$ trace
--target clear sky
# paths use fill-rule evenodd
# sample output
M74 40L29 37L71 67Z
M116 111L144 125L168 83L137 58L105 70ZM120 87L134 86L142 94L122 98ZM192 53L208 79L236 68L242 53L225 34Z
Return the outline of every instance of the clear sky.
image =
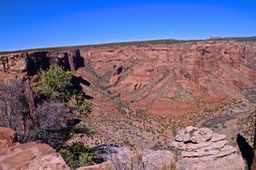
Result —
M256 0L146 0L47 0L0 0L0 51L18 50L23 49L64 46L93 44L115 42L144 40L161 39L206 39L212 36L230 37L231 36L256 36Z

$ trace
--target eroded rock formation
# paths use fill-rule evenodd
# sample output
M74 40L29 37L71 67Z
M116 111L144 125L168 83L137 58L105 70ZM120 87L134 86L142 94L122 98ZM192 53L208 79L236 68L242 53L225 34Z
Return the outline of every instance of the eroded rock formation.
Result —
M71 71L75 77L79 78L82 88L99 102L103 98L109 99L109 104L113 107L117 107L116 101L123 103L126 109L135 111L141 109L153 114L176 113L180 114L200 110L203 108L213 108L235 97L241 97L240 90L254 86L253 82L256 82L256 44L252 43L229 41L204 41L167 45L138 45L116 46L87 47L76 49L72 49L41 51L33 51L25 53L17 53L1 55L1 60L0 69L2 72L22 75L29 76L31 80L35 80L37 72L41 69L47 69L50 64L58 64L66 69ZM107 103L105 107L110 107ZM5 76L1 73L1 77Z
M200 128L189 126L184 129L180 130L177 134L174 141L172 141L171 146L177 149L182 151L181 154L182 159L178 161L179 167L184 170L189 170L214 169L219 170L234 169L245 169L245 163L243 159L239 153L239 150L229 145L227 140L225 140L226 136L220 134L212 133L212 130L205 128Z

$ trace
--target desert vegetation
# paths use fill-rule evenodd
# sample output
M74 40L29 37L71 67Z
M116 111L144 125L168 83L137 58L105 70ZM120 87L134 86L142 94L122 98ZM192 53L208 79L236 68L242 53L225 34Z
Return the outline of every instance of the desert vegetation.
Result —
M69 71L65 71L60 67L56 65L52 65L49 69L40 72L40 80L35 86L31 87L27 81L22 79L16 78L9 80L10 81L0 83L0 124L5 127L8 127L14 130L18 133L18 141L22 143L33 141L35 141L48 144L57 150L61 150L64 146L64 143L75 133L73 119L74 121L74 116L78 114L85 117L92 112L92 104L86 101L83 97L83 92L72 89L73 84L71 83L72 77L71 73ZM84 165L93 164L92 160L98 156L88 150L79 143L69 147L65 146L67 159L68 164L72 167L78 167L78 165ZM83 152L81 155L77 155L78 153ZM83 149L80 151L77 149Z
M94 164L103 162L102 158L101 158L97 152L91 149L85 147L82 142L77 142L75 143L74 143L70 146L64 146L60 152L60 153L64 159L71 168L77 168L82 166L86 166Z
M42 101L36 104L31 101L29 97L32 97L27 94L31 87L25 88L24 82L20 79L15 78L9 82L1 82L0 87L1 97L0 101L1 105L0 109L1 113L1 118L3 126L11 128L18 132L18 137L20 142L37 141L47 143L54 147L59 147L65 140L66 132L68 127L65 125L65 121L64 117L68 114L68 109L63 103L56 101Z

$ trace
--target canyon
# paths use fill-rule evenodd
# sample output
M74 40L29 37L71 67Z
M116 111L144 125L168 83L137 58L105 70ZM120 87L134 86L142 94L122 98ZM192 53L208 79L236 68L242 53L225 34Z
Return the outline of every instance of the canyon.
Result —
M88 100L94 104L93 112L88 118L81 118L82 122L78 126L92 128L97 137L92 137L81 134L73 135L73 141L83 140L90 147L105 143L125 143L132 146L147 148L166 147L179 129L188 125L200 125L211 118L229 115L234 117L226 120L233 121L244 118L244 122L255 108L255 104L247 99L244 91L256 89L256 45L255 41L217 40L208 40L206 41L196 41L168 44L152 44L142 43L122 45L110 45L33 50L5 53L0 53L0 79L8 81L11 77L20 77L28 81L32 86L37 83L40 70L46 70L50 65L55 64L62 66L65 70L70 70L73 76L73 80L79 89L84 91ZM233 129L232 135L226 137L230 140L238 132ZM248 111L244 114L238 114L244 110ZM242 129L244 125L239 125L238 129Z

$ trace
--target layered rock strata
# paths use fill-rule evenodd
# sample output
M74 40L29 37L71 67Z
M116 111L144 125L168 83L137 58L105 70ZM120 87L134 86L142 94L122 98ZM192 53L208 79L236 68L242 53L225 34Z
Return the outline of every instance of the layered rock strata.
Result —
M0 70L2 71L0 78L10 77L15 75L29 77L32 82L37 79L36 74L42 69L46 69L52 64L56 64L60 65L64 68L71 71L86 93L94 98L96 105L104 105L103 112L115 111L115 107L121 106L128 110L143 110L155 114L179 114L191 112L197 112L204 108L212 109L228 101L232 98L241 97L241 89L250 88L254 86L253 82L256 82L256 44L252 42L220 41L206 41L175 44L169 45L162 44L157 45L143 44L119 46L109 46L87 47L64 49L55 49L5 54L0 54Z
M227 140L225 140L226 136L221 134L213 133L211 129L205 128L200 128L189 126L184 129L178 131L174 141L171 142L171 146L181 151L181 155L182 159L178 163L179 167L184 170L190 170L213 169L220 170L231 169L245 169L245 164L241 156L239 151L235 148L229 145Z

